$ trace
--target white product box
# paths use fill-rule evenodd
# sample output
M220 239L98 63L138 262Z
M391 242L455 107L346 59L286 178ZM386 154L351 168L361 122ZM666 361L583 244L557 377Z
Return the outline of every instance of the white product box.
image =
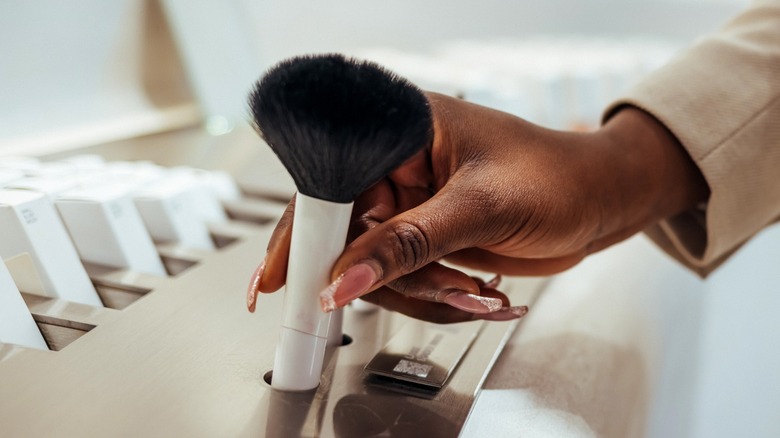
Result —
M207 222L222 222L228 219L219 201L208 186L198 179L180 175L174 175L146 186L134 194L134 201L152 238L158 242L175 242L185 246L209 250L214 248L207 226Z
M128 269L134 271L164 276L166 272L152 240L134 203L127 190L121 187L109 186L76 189L64 193L57 198L55 204L82 260L98 264Z
M46 194L50 200L54 201L58 195L79 186L79 181L73 174L69 176L50 176L28 177L22 178L7 184L5 188L13 189L30 190Z
M15 344L45 350L49 350L42 336L9 272L4 263L0 259L0 343Z
M41 278L47 296L60 298L64 300L102 307L100 298L81 264L76 250L52 203L45 194L33 191L0 189L0 257L10 258L27 252L33 260Z
M233 201L241 199L241 191L236 182L230 174L224 171L211 171L183 166L171 168L170 170L173 175L182 175L192 177L201 181L207 185L218 199L222 201Z

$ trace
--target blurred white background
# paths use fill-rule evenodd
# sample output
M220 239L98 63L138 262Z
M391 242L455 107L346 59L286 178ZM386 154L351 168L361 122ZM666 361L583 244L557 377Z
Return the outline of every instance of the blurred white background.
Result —
M0 151L36 153L168 129L198 122L204 114L217 130L247 117L244 102L247 90L263 70L282 58L301 53L336 51L377 58L429 88L470 94L469 98L514 112L538 122L557 127L596 122L599 107L643 72L663 61L673 50L718 27L745 4L745 0L587 0L451 2L446 0L378 2L351 0L324 3L311 0L230 0L217 2L173 0L74 0L70 1L40 0L33 2L0 2ZM523 80L512 80L517 72L523 73Z

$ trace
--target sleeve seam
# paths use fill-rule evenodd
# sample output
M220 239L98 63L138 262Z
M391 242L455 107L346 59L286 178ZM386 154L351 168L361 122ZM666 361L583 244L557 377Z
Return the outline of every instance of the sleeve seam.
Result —
M726 144L751 124L757 118L764 113L776 103L780 100L780 93L771 99L730 133L713 147L708 149L704 154L700 156L698 161L703 162L707 160L707 158L719 150L722 146ZM678 140L682 142L678 136Z

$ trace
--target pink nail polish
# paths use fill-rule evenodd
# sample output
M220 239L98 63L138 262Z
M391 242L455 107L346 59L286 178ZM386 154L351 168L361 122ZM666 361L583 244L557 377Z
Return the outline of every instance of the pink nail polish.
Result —
M479 315L477 318L492 321L506 321L520 318L525 315L528 311L528 306L514 306L512 307L504 307L497 311L491 313Z
M247 307L250 312L254 312L256 303L256 299L259 292L259 288L265 267L265 260L263 260L254 273L251 279L249 287L247 291Z
M349 268L342 274L327 288L320 293L321 306L325 312L329 312L343 306L364 294L377 282L378 276L375 270L369 265L364 263L360 263Z
M501 300L496 298L486 297L472 294L462 291L454 291L444 298L445 303L462 310L473 313L488 313L500 310L503 304Z

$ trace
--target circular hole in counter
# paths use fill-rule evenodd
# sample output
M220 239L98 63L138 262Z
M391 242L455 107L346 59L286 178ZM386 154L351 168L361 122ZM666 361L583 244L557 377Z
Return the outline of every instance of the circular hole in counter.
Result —
M335 347L341 347L349 345L353 342L353 338L346 334L342 334L342 343ZM263 378L264 382L271 386L272 381L273 370L269 370L263 374Z
M353 342L353 338L350 336L346 334L342 334L342 343L336 347L341 347L349 345Z

